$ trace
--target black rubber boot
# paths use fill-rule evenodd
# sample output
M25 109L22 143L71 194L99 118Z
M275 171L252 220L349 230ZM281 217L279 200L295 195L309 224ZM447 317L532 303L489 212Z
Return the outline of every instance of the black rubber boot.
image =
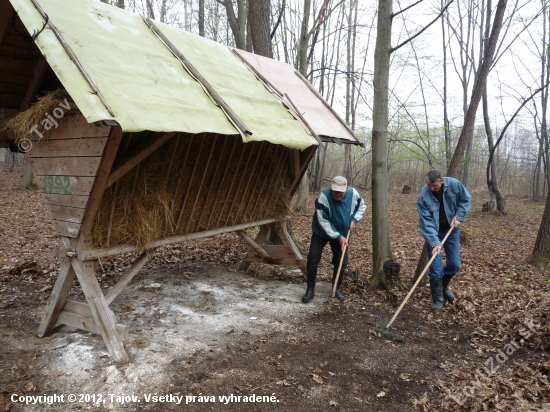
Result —
M343 271L342 269L340 275L336 290L335 291L335 298L336 298L340 301L344 301L345 299L343 295L341 293L341 288L343 277ZM333 273L332 284L332 288L334 288L334 284L336 277L336 273ZM337 271L336 268L335 271Z
M442 280L438 280L430 279L430 283L432 298L432 312L438 312L442 311L444 303L442 285Z
M444 275L442 279L442 290L444 299L448 301L451 305L454 302L455 298L454 294L453 294L448 286L452 278L452 276L450 276Z
M306 292L305 294L302 298L302 303L308 303L312 300L314 296L315 282L312 282L308 281L307 286Z

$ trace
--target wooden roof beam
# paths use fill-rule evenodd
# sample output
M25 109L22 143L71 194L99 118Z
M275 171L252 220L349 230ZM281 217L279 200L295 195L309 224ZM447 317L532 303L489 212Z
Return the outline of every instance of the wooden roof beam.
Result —
M146 143L139 146L130 153L126 155L114 165L108 180L106 187L109 187L132 169L152 153L163 144L179 133L180 132L169 132L171 133L166 133L156 138L152 141L147 141Z

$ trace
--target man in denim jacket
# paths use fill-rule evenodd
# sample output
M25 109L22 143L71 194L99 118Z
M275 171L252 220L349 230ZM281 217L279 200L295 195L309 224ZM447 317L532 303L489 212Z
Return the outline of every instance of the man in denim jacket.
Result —
M433 169L426 174L426 183L419 196L417 203L417 210L420 216L420 231L427 244L429 259L434 254L438 254L431 265L428 273L430 280L432 299L432 312L440 312L444 304L444 299L450 303L454 302L455 297L449 288L449 283L460 267L460 224L464 222L470 210L471 195L459 180L449 177L443 177L438 170ZM452 224L454 228L444 245L446 256L446 265L443 266L441 254L442 247L441 242L450 229Z
M320 262L324 246L329 243L333 253L332 263L334 267L332 282L334 284L344 247L348 245L346 238L348 231L353 232L357 224L363 217L367 207L365 202L358 192L352 187L348 187L346 178L337 175L333 180L331 186L320 193L315 203L315 211L312 223L312 235L307 262L307 290L302 299L302 303L308 303L313 299L318 266ZM342 279L340 275L334 297L341 301L345 300L340 290ZM348 254L346 250L341 270L342 274L345 270L348 262Z

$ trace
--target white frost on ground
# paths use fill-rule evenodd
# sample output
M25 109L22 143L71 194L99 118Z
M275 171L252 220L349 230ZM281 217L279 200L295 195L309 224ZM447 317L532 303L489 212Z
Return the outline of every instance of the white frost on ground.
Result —
M73 393L129 395L151 393L157 388L166 389L170 387L169 364L174 360L181 364L197 350L223 352L228 343L240 338L242 334L260 335L265 333L290 331L303 317L315 312L327 303L330 292L330 284L321 282L316 289L316 298L309 305L303 305L300 301L305 289L304 283L294 284L279 280L260 280L246 274L214 266L203 265L203 273L191 276L145 271L146 276L127 287L111 306L118 322L130 327L130 339L123 343L131 361L126 364L118 364L109 356L101 336L64 327L61 332L70 332L72 342L63 348L55 350L56 358L49 367L43 369L44 377L49 383L51 393ZM116 410L121 405L111 404ZM104 406L110 407L108 400Z

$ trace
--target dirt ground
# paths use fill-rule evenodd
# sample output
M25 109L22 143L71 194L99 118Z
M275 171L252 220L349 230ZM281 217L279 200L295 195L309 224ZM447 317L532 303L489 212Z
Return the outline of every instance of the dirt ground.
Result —
M347 301L338 304L329 299L330 250L326 249L315 299L308 306L299 302L306 286L297 270L254 264L246 273L238 271L240 254L247 250L236 235L228 234L154 251L152 259L111 306L118 322L130 327L130 338L124 343L131 360L126 365L113 362L100 336L64 326L45 339L35 337L43 310L57 276L58 262L52 255L57 242L39 193L19 189L21 170L0 165L0 411L76 410L179 410L188 408L199 411L333 410L346 411L462 410L550 410L549 356L550 274L546 268L527 264L545 204L523 199L508 199L508 215L504 217L481 213L481 204L487 200L484 193L475 193L472 210L464 229L469 238L463 249L463 266L452 286L458 297L456 305L447 305L441 314L431 315L428 287L419 287L394 325L394 332L405 336L404 342L377 336L369 327L384 327L407 292L369 291L367 282L371 265L370 192L361 191L370 208L350 246L350 270L358 274L357 280L345 276L343 291ZM390 194L390 213L394 258L402 264L401 279L410 286L423 241L418 232L415 207L416 195ZM104 289L114 285L135 255L102 261L96 275ZM307 250L311 215L294 215L294 234ZM71 292L71 299L84 300L77 282ZM34 404L24 404L25 396L44 397Z

